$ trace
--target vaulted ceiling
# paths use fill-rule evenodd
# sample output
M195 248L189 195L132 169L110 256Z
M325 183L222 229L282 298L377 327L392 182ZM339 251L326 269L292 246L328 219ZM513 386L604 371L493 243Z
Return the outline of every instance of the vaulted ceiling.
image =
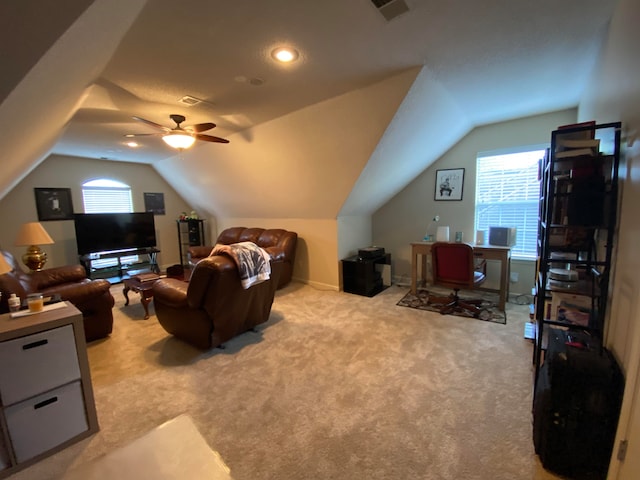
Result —
M475 126L576 106L597 58L616 0L484 0L393 0L380 11L372 0L246 0L231 2L187 0L65 0L54 2L1 2L0 32L3 75L0 79L0 139L6 164L0 183L1 197L50 154L149 163L194 206L213 215L225 217L322 218L371 214ZM125 147L125 133L156 133L157 129L131 119L136 116L171 127L170 113L186 116L185 125L212 121L218 126L206 133L230 139L230 144L197 142L192 149L177 153L155 136L138 137L139 148ZM298 49L297 61L284 66L273 61L271 50L284 44ZM179 101L186 95L202 102L189 107ZM405 11L389 21L384 13Z

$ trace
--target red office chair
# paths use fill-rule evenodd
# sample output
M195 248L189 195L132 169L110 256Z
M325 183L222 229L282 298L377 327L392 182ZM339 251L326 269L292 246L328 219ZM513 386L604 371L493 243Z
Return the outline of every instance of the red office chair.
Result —
M459 311L465 311L478 318L483 311L479 306L483 300L463 300L459 298L458 293L460 289L472 289L477 287L485 281L485 273L477 270L474 260L473 249L470 245L463 243L456 243L436 242L431 246L433 277L434 284L452 288L455 292L443 299L433 299L431 303L444 303L439 313L447 314Z

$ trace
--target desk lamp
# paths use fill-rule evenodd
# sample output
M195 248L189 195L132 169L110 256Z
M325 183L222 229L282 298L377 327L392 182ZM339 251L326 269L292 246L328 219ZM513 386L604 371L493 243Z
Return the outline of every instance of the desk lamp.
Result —
M22 225L18 233L15 243L16 246L28 246L26 253L22 257L23 262L31 271L38 271L42 270L47 260L47 255L38 245L53 244L54 242L47 232L39 222L30 222Z
M430 223L428 224L425 235L423 239L424 241L431 242L435 241L436 236L434 231L433 230L434 224L435 226L440 219L439 215L435 215Z

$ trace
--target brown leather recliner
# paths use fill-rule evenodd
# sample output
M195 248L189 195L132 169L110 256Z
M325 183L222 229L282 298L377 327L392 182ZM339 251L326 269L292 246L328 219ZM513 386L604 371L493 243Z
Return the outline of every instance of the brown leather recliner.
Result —
M222 231L215 242L218 244L223 244L227 245L235 243L249 241L265 249L271 256L273 260L282 263L282 270L277 288L282 288L291 281L296 252L297 238L297 233L281 229L272 229L237 227L232 227ZM193 266L211 253L213 246L191 246L188 250L190 262Z
M112 332L113 324L113 313L114 299L110 292L110 283L103 279L91 280L87 278L86 271L82 265L70 265L46 269L36 272L26 273L20 268L13 255L6 251L1 251L7 261L13 267L12 271L0 276L0 289L2 296L0 303L0 312L4 313L9 311L7 299L12 292L24 300L28 294L38 292L47 295L59 294L62 300L67 300L82 312L86 340L91 341L108 336Z
M214 255L203 259L196 264L192 272L189 282L174 278L163 278L153 283L154 308L158 321L167 332L203 350L219 346L230 339L247 331L269 319L280 274L284 269L285 263L271 260L271 278L247 289L242 287L236 263L229 257L222 255Z

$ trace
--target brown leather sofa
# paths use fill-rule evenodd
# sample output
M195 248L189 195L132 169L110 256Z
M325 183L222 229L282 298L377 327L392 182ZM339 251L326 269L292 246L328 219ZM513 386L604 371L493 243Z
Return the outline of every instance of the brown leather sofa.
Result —
M0 289L2 296L0 303L0 312L9 312L7 299L12 292L24 300L28 294L38 292L47 295L59 294L62 300L67 300L78 308L82 312L86 340L91 341L108 336L112 332L114 299L110 292L110 283L105 279L93 280L88 279L84 267L80 265L71 265L51 268L31 273L26 273L21 269L13 255L5 251L1 251L7 261L13 267L12 271L0 276Z
M218 244L223 244L227 245L235 243L248 241L252 242L265 249L271 256L273 261L282 263L282 270L277 288L281 288L288 284L291 280L295 259L297 240L297 233L281 229L272 229L237 227L232 227L222 231L215 242ZM214 246L191 246L188 251L191 265L194 265L204 258L208 257Z
M193 269L189 282L174 278L163 278L155 282L152 287L155 311L158 321L167 332L203 350L219 346L230 339L247 331L268 320L281 273L284 269L285 263L281 261L271 261L271 279L244 289L241 284L237 266L232 258L222 255L205 257L197 263Z

